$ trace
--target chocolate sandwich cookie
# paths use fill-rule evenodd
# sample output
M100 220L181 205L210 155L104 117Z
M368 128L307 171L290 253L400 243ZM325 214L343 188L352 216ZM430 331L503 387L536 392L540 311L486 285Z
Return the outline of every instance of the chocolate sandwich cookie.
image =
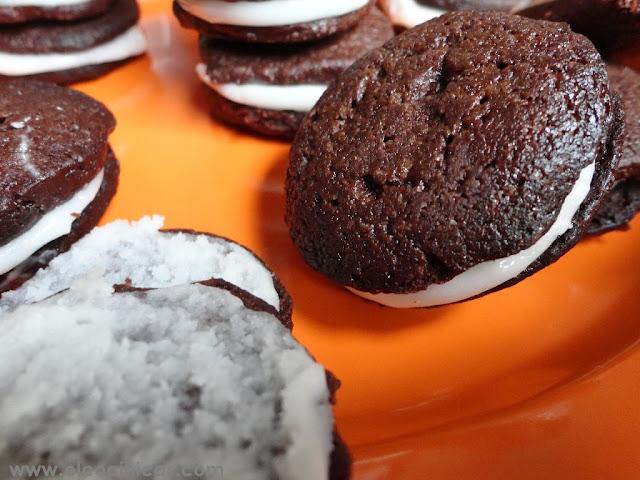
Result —
M13 24L46 20L49 21L70 21L77 20L99 15L105 13L112 4L114 0L4 0L0 5L0 25L7 24Z
M139 11L135 0L116 0L104 14L75 22L39 22L0 27L0 76L9 77L30 77L65 84L91 79L101 75L130 59L143 53L145 49L145 39L138 25Z
M279 479L349 480L351 458L336 429L331 406L340 383L292 336L291 330L268 311L250 294L219 280L152 290L111 285L94 274L58 295L4 315L0 324L0 361L5 367L0 372L0 391L4 392L0 410L3 440L0 444L0 464L82 465L83 471L110 472L106 478L144 479L152 472L156 478L191 475L212 480L221 478L266 480ZM29 363L29 375L24 375L24 364Z
M115 192L118 178L118 164L108 147L107 138L116 124L113 116L102 104L80 93L50 84L31 80L0 81L0 210L0 292L16 287L93 227L98 221Z
M538 21L498 12L451 12L402 34L354 64L334 83L304 120L293 144L286 185L287 203L286 218L293 240L309 265L362 296L382 304L401 308L430 306L466 300L516 283L558 259L580 239L613 180L613 168L618 158L623 121L619 101L610 91L606 68L593 44L564 24Z
M247 128L258 133L285 138L292 138L306 112L310 110L333 79L368 51L381 45L394 36L393 28L387 18L377 9L373 9L354 29L322 41L308 44L284 46L247 46L223 42L202 36L200 43L202 62L197 68L198 74L207 87L211 110L214 116L226 122Z
M247 43L271 43L284 44L305 42L324 38L353 28L367 13L374 4L374 0L248 0L240 1L218 0L174 0L173 6L175 14L184 27L194 29L211 37Z
M640 3L632 0L554 0L532 2L536 4L517 13L526 17L569 23L574 31L581 33L589 37L604 55L608 56L620 49L635 49L640 48Z
M628 68L613 65L608 68L611 85L614 91L622 98L625 115L625 129L623 153L618 166L615 171L615 184L605 199L601 208L589 228L589 233L596 234L625 226L640 210L640 74Z
M390 18L394 25L402 29L411 28L417 25L437 17L449 11L482 10L513 11L522 8L530 4L530 0L380 0L379 2L384 11Z

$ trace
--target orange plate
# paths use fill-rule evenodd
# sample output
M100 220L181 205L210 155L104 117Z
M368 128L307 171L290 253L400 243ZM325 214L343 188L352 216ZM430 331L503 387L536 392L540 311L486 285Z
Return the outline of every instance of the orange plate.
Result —
M468 303L421 311L396 311L367 303L326 280L304 264L291 243L283 219L283 185L289 145L239 133L210 121L193 69L198 55L195 34L181 30L171 16L169 0L143 1L143 25L150 39L150 57L135 62L102 79L78 87L107 104L119 120L111 143L123 166L120 189L103 221L159 213L166 216L168 227L186 227L223 234L244 243L261 255L280 276L295 300L295 335L343 381L336 409L338 426L354 454L356 480L398 479L631 479L640 478L640 349L634 348L640 336L640 321L636 305L640 291L640 221L635 222L630 231L613 233L583 242L557 263L514 287Z

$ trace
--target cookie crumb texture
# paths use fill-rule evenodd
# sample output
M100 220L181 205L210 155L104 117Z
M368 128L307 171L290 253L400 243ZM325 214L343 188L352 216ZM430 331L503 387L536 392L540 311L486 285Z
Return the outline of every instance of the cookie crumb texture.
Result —
M335 83L306 118L294 142L287 178L287 221L294 241L309 264L341 284L368 292L408 293L423 290L431 284L445 282L479 263L510 256L532 246L552 226L564 201L584 168L596 161L596 172L591 193L574 219L574 227L524 273L523 277L555 260L577 241L611 177L613 141L620 128L617 107L610 94L605 66L589 40L571 32L567 25L536 21L499 13L456 12L445 15L403 34L360 60Z
M23 307L4 317L0 325L0 393L0 465L23 464L89 465L103 468L110 465L147 466L180 473L179 467L210 468L202 478L218 479L221 469L226 479L328 479L333 439L333 422L326 373L294 339L286 328L271 314L247 309L241 300L226 290L202 285L188 285L144 292L112 293L110 284L87 277L70 290L41 303Z

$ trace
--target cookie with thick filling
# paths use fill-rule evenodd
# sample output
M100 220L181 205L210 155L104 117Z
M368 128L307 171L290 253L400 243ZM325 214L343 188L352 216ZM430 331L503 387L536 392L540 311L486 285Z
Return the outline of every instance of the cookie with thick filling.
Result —
M624 66L610 65L608 68L611 87L622 98L625 117L625 129L623 151L619 164L615 171L615 184L605 199L602 206L589 228L589 233L601 233L611 230L624 227L640 210L640 74L633 70Z
M110 472L106 478L148 479L148 472L174 478L188 473L203 478L346 480L350 477L350 453L337 435L331 407L339 382L294 339L289 328L247 292L218 280L152 290L112 285L94 271L64 291L41 302L22 306L3 316L0 326L0 360L5 367L0 374L3 400L0 404L0 465L40 463L65 466L82 465L83 471ZM19 367L29 364L28 374Z
M379 0L380 5L392 21L394 25L400 29L411 28L417 25L437 17L449 11L481 10L513 11L530 5L530 0Z
M538 21L498 12L451 12L402 34L357 62L333 84L305 119L292 147L286 186L286 218L292 238L308 264L363 297L394 307L424 307L466 300L518 282L557 260L582 237L613 180L613 168L619 157L623 122L618 99L611 93L605 64L591 42L564 24Z
M0 25L16 24L21 23L41 21L73 21L99 15L105 13L115 0L3 0L0 6Z
M374 5L374 0L252 0L237 1L217 0L174 0L173 6L175 14L184 27L194 29L211 37L246 43L271 43L282 44L306 42L322 39L353 28L368 12Z
M290 139L294 135L304 116L313 106L333 80L356 60L372 49L380 46L393 37L393 29L388 19L377 9L373 9L354 29L322 41L308 44L283 46L234 44L201 36L200 47L202 62L197 68L198 75L206 86L211 112L216 118L261 134Z
M96 224L116 191L119 170L117 161L109 149L107 139L116 124L113 116L102 104L81 93L47 83L23 79L0 81L0 292L17 287L60 252L64 251Z
M161 288L202 281L212 278L223 280L244 290L263 302L288 326L291 321L292 300L278 278L253 252L231 240L211 234L186 230L162 230L164 219L158 216L144 218L136 222L118 221L96 228L76 243L65 253L54 258L45 269L40 271L20 288L4 294L0 300L0 312L7 312L22 304L38 302L65 290L92 271L100 271L104 279L110 283L128 285L137 288Z
M67 84L95 78L104 74L125 62L144 53L146 46L144 35L138 25L139 11L136 0L116 0L104 14L72 22L59 22L45 21L13 25L0 26L0 77L29 77L61 84Z

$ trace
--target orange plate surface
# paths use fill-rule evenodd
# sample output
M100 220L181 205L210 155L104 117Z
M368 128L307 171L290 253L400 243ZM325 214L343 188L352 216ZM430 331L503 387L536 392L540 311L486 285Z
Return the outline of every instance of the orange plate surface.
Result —
M613 233L583 242L560 261L513 288L468 303L421 311L397 311L370 304L335 286L303 263L289 239L283 219L284 197L282 193L289 145L242 134L210 121L193 69L197 59L195 34L180 30L170 14L169 0L143 0L143 26L150 39L150 55L97 81L76 87L105 102L119 120L111 143L122 165L120 189L102 222L157 213L165 215L168 227L187 227L232 237L257 251L280 276L295 300L295 335L343 381L336 408L337 424L354 454L356 480L403 479L640 479L640 349L635 347L640 336L640 221L634 223L630 231Z

